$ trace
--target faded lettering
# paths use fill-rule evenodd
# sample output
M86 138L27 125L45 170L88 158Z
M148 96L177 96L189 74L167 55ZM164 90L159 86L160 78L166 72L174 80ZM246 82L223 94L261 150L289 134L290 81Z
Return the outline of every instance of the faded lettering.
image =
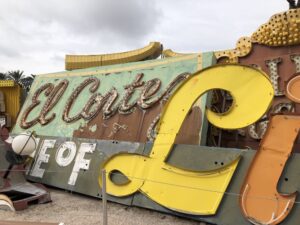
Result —
M118 103L119 94L115 87L103 95L96 92L100 85L100 82L98 78L93 77L85 79L71 94L67 101L62 114L62 120L68 123L74 122L83 119L88 121L96 117L102 109L104 119L108 119L115 115L118 112L122 114L129 114L133 112L137 106L144 110L148 109L160 101L167 100L174 89L181 82L189 77L190 73L183 73L179 75L167 86L165 90L158 94L161 86L161 81L157 78L155 78L146 82L142 80L144 74L140 72L130 84L124 86L125 93L121 100ZM47 117L47 115L50 111L57 103L64 93L68 85L68 80L63 80L55 87L50 83L44 85L36 91L32 99L31 105L26 109L21 118L21 122L20 126L24 129L27 129L39 123L45 125L51 122L55 118L56 114L54 113ZM88 85L91 85L89 89L90 93L92 94L83 108L74 115L70 117L71 111L79 96ZM29 122L27 120L28 115L34 108L38 106L41 102L38 98L42 92L45 92L45 96L48 97L44 104L40 113L36 118ZM137 89L140 89L138 98L129 102Z
M285 94L280 90L280 88L279 81L280 77L278 73L278 64L282 61L281 58L275 58L277 59L267 60L266 59L266 64L269 69L271 82L275 91L275 96L281 96Z
M85 154L88 153L93 153L95 150L96 146L95 142L94 144L88 143L82 143L79 148L78 153L76 157L74 165L73 170L69 179L68 184L74 186L76 183L79 172L81 169L85 170L89 170L90 160L84 159Z
M40 151L36 160L31 171L30 175L33 176L42 178L44 174L45 171L46 170L41 168L42 163L48 163L50 155L45 152L49 149L55 148L54 147L56 140L44 140L42 144L41 150Z
M76 144L73 142L71 140L60 145L56 153L56 161L59 166L65 167L69 165L73 160L76 154Z
M300 55L291 55L291 59L294 63L296 67L296 73L299 73L300 71Z

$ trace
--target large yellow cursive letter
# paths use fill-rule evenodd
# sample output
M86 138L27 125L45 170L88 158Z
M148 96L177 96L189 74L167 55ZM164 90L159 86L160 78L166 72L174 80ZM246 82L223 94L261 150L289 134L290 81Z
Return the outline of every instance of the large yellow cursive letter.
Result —
M115 155L106 161L103 167L107 172L106 176L107 180L107 193L117 196L124 196L132 194L139 190L151 199L160 204L172 210L189 214L198 215L210 215L215 213L219 205L238 163L237 159L217 170L202 172L183 170L170 165L165 162L173 146L174 141L179 130L188 112L196 100L202 95L208 91L214 89L223 89L230 92L234 100L233 104L229 111L221 115L207 110L207 116L210 122L219 127L229 129L234 129L244 127L253 123L265 113L269 106L273 97L273 88L267 77L263 72L249 67L236 65L222 65L213 67L197 72L189 77L173 94L166 106L162 115L159 125L159 130L151 152L148 157L139 155L129 154L123 153ZM127 177L129 181L123 184L117 184L112 181L111 176L116 172L121 173ZM99 179L100 186L102 184L101 177Z

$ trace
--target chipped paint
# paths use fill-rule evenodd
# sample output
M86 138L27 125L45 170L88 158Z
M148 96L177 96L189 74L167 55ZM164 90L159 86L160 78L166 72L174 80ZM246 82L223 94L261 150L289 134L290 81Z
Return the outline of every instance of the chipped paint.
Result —
M96 132L97 128L97 124L90 126L89 129L91 132Z
M192 57L182 57L176 60L167 59L144 62L119 65L120 68L131 68L131 70L119 72L118 70L107 75L107 69L117 67L112 66L61 73L59 74L37 76L32 86L31 91L23 107L13 132L17 134L25 130L35 131L39 135L70 137L75 137L146 142L149 133L155 133L155 119L160 113L165 102L181 82L188 78L189 74L200 68L214 64L213 53L203 53L200 58L197 54ZM205 142L206 127L201 126L206 122L203 112L206 105L206 95L199 102L200 108L194 110L184 123L193 124L192 117L200 117L200 123L188 130L182 131L179 136L180 143L194 143ZM80 71L83 76L77 76ZM148 68L153 63L153 67Z

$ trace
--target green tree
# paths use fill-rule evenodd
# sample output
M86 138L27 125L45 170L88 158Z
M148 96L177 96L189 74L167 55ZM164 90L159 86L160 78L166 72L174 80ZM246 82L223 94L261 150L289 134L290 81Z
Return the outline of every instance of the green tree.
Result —
M17 83L19 83L19 81L24 75L23 73L25 72L18 70L15 71L8 71L7 74L8 79L13 80Z
M35 75L31 75L29 76L24 77L26 76L24 76L20 79L18 83L20 84L22 88L26 90L27 93L30 89L35 77Z
M1 72L0 73L0 80L5 80L6 78L6 74Z
M28 76L25 75L23 71L17 70L13 71L9 71L6 73L0 73L0 80L13 80L21 86L27 93L30 89L32 84L35 77L36 76L32 74Z

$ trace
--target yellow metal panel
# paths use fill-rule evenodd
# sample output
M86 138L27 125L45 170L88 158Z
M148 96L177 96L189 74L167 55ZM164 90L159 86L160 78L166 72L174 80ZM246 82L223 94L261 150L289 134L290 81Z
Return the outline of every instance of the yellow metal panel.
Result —
M238 164L238 160L220 169L206 172L188 171L171 166L165 163L166 160L173 146L174 141L185 117L196 100L203 94L212 89L223 89L230 92L234 99L234 103L229 111L221 116L207 110L208 119L215 125L227 129L233 129L243 127L253 123L265 113L271 103L273 96L273 91L272 86L267 77L263 72L254 69L250 67L235 65L226 65L213 67L196 73L183 83L172 96L166 106L161 118L159 130L151 152L148 157L130 154L118 154L107 160L104 166L107 172L107 193L117 196L124 196L132 194L139 190L151 199L164 206L175 211L196 215L214 215L222 199L224 193ZM125 184L119 185L110 180L111 174L115 172L120 172L127 176L130 181ZM102 185L101 176L98 182Z
M126 52L109 54L95 55L66 55L65 62L65 66L66 70L82 69L85 68L100 66L118 64L123 63L134 62L144 60L148 58L155 58L160 55L162 49L162 45L158 42L151 42L149 45L143 48L131 51Z
M4 95L6 109L5 113L6 112L11 118L12 125L14 125L16 121L18 113L19 113L20 107L21 88L19 85L16 85L12 87L0 87L0 91L2 91Z
M188 171L176 168L165 163L163 158L152 158L130 154L119 154L108 160L104 167L108 171L107 178L107 193L120 197L130 195L139 190L151 199L169 209L179 212L195 215L210 215L215 214L225 191L238 164L238 159L229 165L219 170L203 172L196 172ZM116 185L109 179L110 174L119 171L126 175L131 182L123 185ZM151 152L167 149L169 145L158 147L156 145ZM99 178L100 185L102 182L100 176Z
M248 55L251 52L252 48L252 43L251 38L247 37L242 37L237 41L236 48L234 49L218 51L215 52L215 55L217 59L224 58L226 58L226 63L238 63L238 59L241 57Z
M235 49L216 51L215 55L217 59L224 58L226 63L238 63L240 57L243 57L247 55L251 52L253 43L257 43L269 46L284 46L295 45L300 44L300 21L298 18L300 14L300 8L295 9L291 9L287 11L273 15L268 22L260 26L257 31L253 33L251 37L243 37L239 39L236 45ZM167 54L173 54L168 52L167 52Z
M15 86L15 82L12 80L0 80L0 87L11 87Z
M208 110L206 113L209 121L218 127L226 129L236 129L248 126L253 123L263 115L267 110L273 98L274 91L267 75L261 71L250 67L235 65L219 65L200 71L192 76L179 87L170 100L165 108L164 115L164 119L161 123L166 123L165 119L177 122L172 124L172 126L163 126L160 128L162 133L169 133L175 131L181 124L189 108L199 97L199 93L203 94L208 91L214 89L222 89L228 91L232 96L234 101L229 111L223 114L218 114Z
M181 53L175 52L170 49L165 49L167 50L163 50L162 55L167 58L170 57L182 56L186 55L195 54L197 53Z
M67 71L63 73L55 73L41 74L42 76L47 77L64 77L69 75L76 76L87 76L94 75L102 73L115 73L127 71L132 70L143 69L152 68L153 66L164 65L174 62L178 62L183 60L187 60L195 58L195 54L191 55L186 55L184 56L171 58L167 60L161 60L145 61L145 63L140 63L137 65L127 65L123 67L107 68L97 68L97 70L89 71Z
M285 12L279 13L272 16L268 22L260 26L255 33L254 32L251 38L253 43L257 43L266 45L271 46L284 46L295 45L300 44L300 22L299 18L300 12L300 7L295 9L291 9Z

